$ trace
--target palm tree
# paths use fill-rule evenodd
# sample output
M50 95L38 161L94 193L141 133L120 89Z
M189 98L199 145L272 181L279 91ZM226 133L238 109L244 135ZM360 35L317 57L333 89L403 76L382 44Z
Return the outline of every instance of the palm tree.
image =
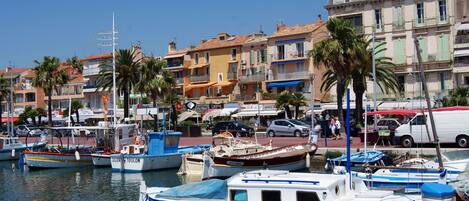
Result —
M141 73L139 82L136 84L136 88L139 92L144 93L152 100L154 108L156 106L158 99L163 98L164 94L171 91L171 87L175 86L175 81L171 73L165 69L167 65L166 62L152 57L145 60L141 68Z
M363 95L367 89L367 85L366 83L368 79L373 79L372 69L373 55L373 49L370 39L365 38L365 36L358 36L353 51L352 61L353 69L351 74L352 82L352 87L356 97L356 121L361 124L363 117ZM399 93L399 83L394 73L391 68L395 66L391 58L388 57L378 56L387 49L381 47L386 43L381 43L376 46L374 50L378 49L375 53L376 82L381 91L387 94L392 93Z
M170 118L174 127L175 129L177 125L177 118L176 103L180 101L181 100L179 96L173 91L170 91L164 98L164 103L170 105L171 105L171 110L172 110Z
M469 105L468 101L469 95L469 87L458 87L451 91L450 92L449 96L447 96L443 97L443 106L447 107L448 106L465 106Z
M76 117L76 121L79 122L80 122L79 117L79 109L83 108L83 106L80 101L74 100L73 102L72 100L71 106L72 112L75 113Z
M297 92L295 92L291 94L290 104L289 102L289 104L295 107L295 119L298 119L299 114L299 110L300 106L305 106L307 105L305 95L304 97L303 93Z
M54 90L57 91L59 87L63 86L65 84L69 81L69 77L66 71L60 68L60 62L58 58L50 56L45 56L42 62L35 60L36 66L33 70L35 71L35 76L32 80L32 84L34 87L38 87L43 89L45 94L48 98L48 122L49 126L52 126L52 101L51 97Z
M46 117L47 115L46 111L42 108L38 108L34 109L36 110L38 115L39 125L43 124L42 123L41 121L42 117Z
M118 92L122 92L124 96L123 102L124 110L124 118L129 117L129 96L132 89L139 80L140 61L135 50L120 49L117 53L116 64L116 88ZM113 72L112 65L108 63L100 64L101 69L97 82L98 90L107 90L112 91L113 79Z
M290 100L291 102L292 96L288 91L284 91L277 96L277 97L275 106L278 110L283 108L285 110L287 117L287 118L291 119Z
M74 57L67 59L66 63L68 64L66 65L70 65L73 69L79 73L82 73L83 71L83 65L80 60L77 56L74 56Z
M307 54L312 58L313 62L320 65L315 66L320 67L321 64L331 71L329 73L336 77L336 82L337 88L336 88L338 112L339 121L344 122L343 113L343 108L342 104L343 102L344 86L346 86L346 81L351 73L351 50L353 47L355 35L356 36L354 28L350 21L339 18L331 18L326 25L330 33L330 37L315 44L313 49Z
M9 95L11 91L10 88L8 81L2 76L0 76L0 101L1 103L4 99L6 100L8 95ZM2 108L0 105L0 125L4 124L3 123L2 120L2 116L3 110L2 112Z

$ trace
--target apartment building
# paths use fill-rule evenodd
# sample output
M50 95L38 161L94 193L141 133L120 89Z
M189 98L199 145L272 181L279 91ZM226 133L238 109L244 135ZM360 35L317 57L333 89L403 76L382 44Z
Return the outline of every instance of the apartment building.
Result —
M453 76L451 64L453 45L450 41L454 41L453 26L455 22L455 17L454 13L455 7L455 0L380 0L376 1L356 0L330 0L326 7L330 17L338 17L349 19L355 26L358 33L363 33L370 36L375 32L376 44L385 43L383 47L387 49L380 56L390 57L397 66L394 70L401 84L400 89L400 96L404 98L413 98L422 96L421 82L419 81L418 74L416 51L414 43L414 39L418 40L427 79L430 95L434 97L440 97L446 94L448 90L453 88ZM370 81L369 83L367 96L372 96L372 86ZM380 91L377 97L382 98L386 97ZM392 95L388 97L396 97L396 95Z
M78 72L70 66L66 66L66 64L62 64L61 68L66 71L70 79L67 83L60 87L55 90L53 90L51 98L52 102L52 109L56 111L62 111L68 108L71 101L78 101L85 104L85 97L83 91L83 87L85 86L85 82L83 76ZM47 96L44 101L47 103Z
M177 50L175 41L171 41L168 45L168 53L163 57L167 63L167 70L172 72L177 84L176 88L174 89L177 94L184 97L184 86L189 85L189 79L188 75L190 74L189 68L191 64L191 60L188 54L188 48Z
M453 69L454 77L454 84L457 86L469 86L469 2L466 0L456 0L456 21L454 29L455 34L454 47L454 65Z
M255 102L259 101L260 97L260 92L262 92L263 85L266 78L268 66L267 39L267 35L261 32L249 35L247 40L242 46L240 69L238 75L238 86L237 94L234 94L234 100L242 102Z
M16 67L8 70L4 69L0 72L0 76L3 76L8 82L13 81L13 109L14 113L18 114L22 112L26 106L30 106L34 108L39 107L44 108L44 93L42 89L33 87L32 88L31 81L34 76L34 71L29 68L16 68ZM1 102L2 112L7 112L7 102L10 102L10 97L2 97L5 99Z
M237 92L233 91L236 85L238 78L238 70L240 67L242 46L249 36L237 35L231 35L227 33L219 33L216 37L208 40L204 40L197 46L189 50L188 53L191 58L191 64L188 68L190 72L189 76L189 84L184 88L186 97L200 104L221 104L230 102L230 95Z
M101 69L100 64L106 64L112 65L112 53L105 53L107 54L92 55L87 57L80 60L83 65L83 79L85 83L83 87L84 101L86 107L96 112L102 111L103 107L102 96L106 96L108 101L108 108L112 108L112 94L109 92L101 90L98 90L97 84L97 80L99 76L99 73Z
M299 25L288 26L282 23L278 24L275 32L267 38L268 54L268 65L269 67L264 87L264 91L275 94L278 94L286 90L292 92L304 92L305 97L311 101L312 84L311 80L314 79L315 93L315 101L327 101L328 97L323 93L321 93L319 89L322 82L322 78L323 68L317 68L308 56L308 52L312 49L315 43L328 37L327 28L320 18L315 23Z

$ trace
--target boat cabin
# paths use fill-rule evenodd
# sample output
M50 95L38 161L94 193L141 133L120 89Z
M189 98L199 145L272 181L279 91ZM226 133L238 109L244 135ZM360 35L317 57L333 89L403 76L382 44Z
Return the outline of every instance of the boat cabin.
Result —
M148 146L148 155L160 155L172 153L176 153L178 152L179 144L180 137L182 136L182 132L168 131L162 131L160 132L152 132L148 134L149 139Z
M0 150L3 149L9 149L15 147L22 144L20 142L18 137L0 137Z
M246 201L250 200L273 201L331 201L350 196L351 192L348 187L347 177L343 175L317 174L303 173L294 173L286 171L269 171L262 170L245 173L241 173L227 180L228 190L227 201ZM354 182L352 184L352 189L358 190L367 188L362 182Z
M143 146L145 145L126 145L126 147L125 145L121 151L122 154L144 154L145 147Z

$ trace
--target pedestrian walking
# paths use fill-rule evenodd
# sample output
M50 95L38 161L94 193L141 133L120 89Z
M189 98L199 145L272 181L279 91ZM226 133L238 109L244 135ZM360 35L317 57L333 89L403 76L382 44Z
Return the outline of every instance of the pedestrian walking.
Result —
M333 141L334 140L337 138L336 133L336 123L334 118L331 118L329 124L329 128L331 131Z
M339 120L337 119L339 118L335 118L335 134L337 139L342 139L340 131L341 127L341 124Z

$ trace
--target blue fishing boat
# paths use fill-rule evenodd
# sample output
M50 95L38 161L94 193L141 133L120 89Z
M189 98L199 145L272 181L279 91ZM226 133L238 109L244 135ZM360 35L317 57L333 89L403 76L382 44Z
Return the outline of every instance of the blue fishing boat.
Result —
M373 165L381 165L383 166L388 165L392 162L391 161L382 151L375 150L371 150L373 151L361 152L357 152L350 155L350 159L351 167L357 169L361 168L364 164ZM327 169L334 169L334 167L341 166L346 166L347 160L346 154L342 156L332 159L327 159L326 168Z
M18 159L21 153L25 150L29 148L30 149L40 149L45 147L47 143L48 142L39 142L24 144L20 142L18 137L14 137L8 136L6 137L0 137L0 161L5 160L13 160Z
M124 146L120 154L115 154L111 155L111 165L113 170L124 172L137 172L162 169L176 168L181 165L182 155L188 153L201 153L205 150L209 149L210 145L207 144L203 145L190 146L184 147L179 147L179 141L182 134L181 132L167 131L163 131L159 132L152 132L148 134L149 141L147 145L147 150L145 150L145 146L141 145L128 145Z

